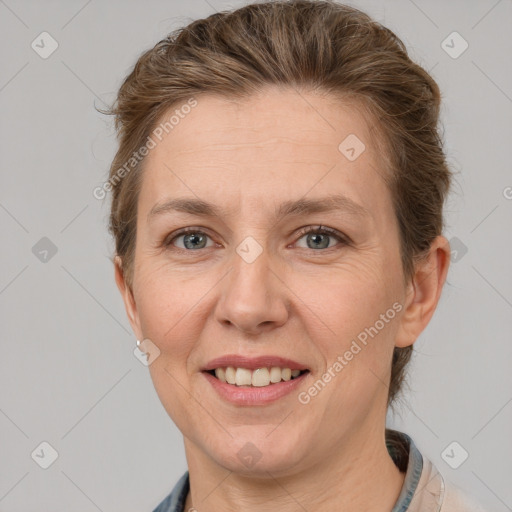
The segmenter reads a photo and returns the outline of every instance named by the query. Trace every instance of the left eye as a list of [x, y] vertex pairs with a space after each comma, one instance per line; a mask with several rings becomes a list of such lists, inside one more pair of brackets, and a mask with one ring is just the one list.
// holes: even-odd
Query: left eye
[[308, 227], [301, 231], [299, 240], [306, 238], [306, 248], [313, 249], [323, 249], [330, 248], [330, 238], [334, 238], [343, 244], [347, 242], [342, 235], [335, 230], [328, 228], [324, 228], [320, 227]]

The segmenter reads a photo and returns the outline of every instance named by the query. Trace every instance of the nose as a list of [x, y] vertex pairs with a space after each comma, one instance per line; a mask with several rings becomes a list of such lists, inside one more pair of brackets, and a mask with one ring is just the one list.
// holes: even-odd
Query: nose
[[217, 304], [216, 313], [217, 320], [226, 325], [232, 325], [248, 334], [258, 334], [282, 326], [288, 318], [288, 289], [278, 271], [270, 268], [272, 258], [265, 249], [255, 260], [249, 263], [235, 252], [233, 256], [233, 264], [231, 270], [222, 282], [221, 295]]

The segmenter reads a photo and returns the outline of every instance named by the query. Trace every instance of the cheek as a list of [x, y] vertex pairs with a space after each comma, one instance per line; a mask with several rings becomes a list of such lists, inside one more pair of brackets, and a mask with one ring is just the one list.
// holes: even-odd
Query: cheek
[[294, 280], [293, 290], [304, 304], [302, 318], [309, 318], [316, 328], [320, 327], [329, 339], [327, 347], [339, 349], [344, 347], [346, 342], [370, 325], [372, 325], [390, 308], [400, 295], [399, 290], [400, 275], [398, 265], [384, 267], [382, 258], [362, 258], [355, 256], [344, 261], [343, 265], [335, 266], [329, 272], [317, 271], [311, 274], [302, 274]]
[[332, 378], [327, 375], [325, 380], [333, 381], [331, 390], [324, 398], [353, 408], [367, 402], [387, 381], [398, 323], [400, 304], [400, 267], [395, 263], [383, 267], [383, 259], [374, 259], [367, 264], [355, 259], [327, 275], [301, 276], [293, 290], [303, 301], [301, 312], [302, 322], [307, 325], [308, 336], [314, 345], [313, 349], [321, 354], [326, 372], [330, 370], [336, 377]]
[[200, 298], [206, 293], [206, 289], [198, 285], [204, 281], [186, 278], [173, 270], [172, 274], [164, 267], [143, 270], [139, 273], [140, 293], [137, 299], [137, 305], [142, 331], [160, 350], [160, 354], [149, 367], [150, 374], [156, 393], [168, 414], [181, 431], [192, 431], [197, 414], [197, 408], [188, 391], [190, 385], [187, 364], [203, 328], [203, 323], [198, 316], [204, 313], [204, 305]]
[[202, 298], [210, 286], [200, 279], [191, 279], [190, 273], [186, 275], [178, 272], [169, 270], [164, 264], [156, 268], [141, 269], [139, 276], [139, 288], [140, 292], [136, 299], [138, 312], [144, 336], [150, 339], [157, 345], [161, 352], [161, 357], [154, 361], [174, 372], [186, 373], [186, 362], [188, 355], [199, 337], [202, 327], [201, 322], [196, 321], [198, 316], [202, 314], [204, 304]]

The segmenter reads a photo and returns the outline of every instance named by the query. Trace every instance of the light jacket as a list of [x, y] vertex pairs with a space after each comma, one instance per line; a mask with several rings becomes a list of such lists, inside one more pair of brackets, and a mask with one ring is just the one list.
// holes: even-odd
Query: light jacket
[[[395, 463], [401, 470], [405, 470], [405, 480], [400, 494], [391, 512], [487, 512], [481, 505], [453, 484], [445, 480], [430, 460], [421, 454], [410, 437], [404, 433], [393, 430], [386, 430], [386, 440], [390, 432], [396, 440], [402, 444], [397, 447], [396, 443], [387, 443], [388, 450]], [[188, 470], [179, 480], [169, 495], [155, 508], [153, 512], [187, 512], [184, 508], [189, 489], [189, 475]]]

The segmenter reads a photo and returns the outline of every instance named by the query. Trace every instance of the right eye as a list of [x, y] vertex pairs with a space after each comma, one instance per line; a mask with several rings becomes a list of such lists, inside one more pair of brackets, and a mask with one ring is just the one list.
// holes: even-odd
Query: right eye
[[[164, 247], [172, 249], [172, 245], [183, 251], [202, 249], [212, 246], [214, 244], [206, 245], [209, 236], [205, 233], [196, 228], [185, 228], [173, 234], [171, 238], [167, 239], [164, 243]], [[183, 247], [176, 246], [175, 242], [180, 239], [183, 239]]]

